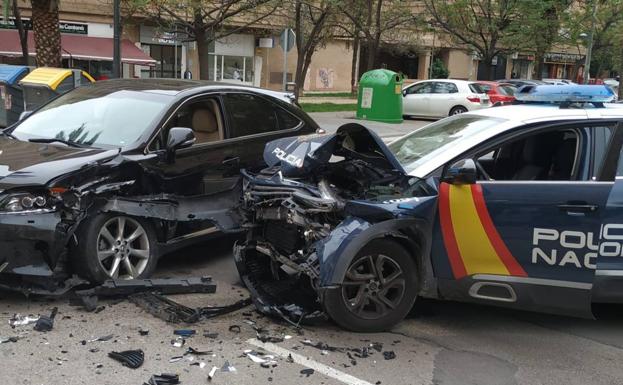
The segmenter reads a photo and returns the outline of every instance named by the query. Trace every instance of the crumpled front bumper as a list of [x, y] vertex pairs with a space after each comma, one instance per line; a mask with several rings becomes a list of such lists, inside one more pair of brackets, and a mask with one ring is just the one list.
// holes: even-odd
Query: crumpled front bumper
[[66, 234], [63, 228], [60, 212], [39, 212], [35, 213], [14, 214], [10, 213], [0, 213], [0, 273], [4, 274], [8, 273], [22, 275], [51, 277], [61, 255], [65, 252]]

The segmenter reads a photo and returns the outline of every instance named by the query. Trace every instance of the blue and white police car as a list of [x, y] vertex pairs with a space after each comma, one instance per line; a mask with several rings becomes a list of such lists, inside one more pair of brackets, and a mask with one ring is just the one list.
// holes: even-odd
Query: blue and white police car
[[[281, 139], [268, 144], [264, 156], [269, 167], [258, 174], [244, 173], [244, 206], [249, 230], [247, 241], [236, 246], [235, 257], [242, 278], [254, 294], [259, 310], [295, 317], [323, 311], [345, 328], [360, 331], [384, 330], [398, 322], [408, 313], [417, 297], [459, 300], [574, 316], [591, 317], [591, 302], [623, 302], [623, 162], [620, 158], [623, 142], [623, 106], [607, 104], [615, 97], [609, 88], [601, 86], [547, 86], [525, 86], [516, 94], [519, 104], [473, 111], [434, 122], [385, 146], [374, 133], [357, 124], [344, 125], [335, 134]], [[302, 293], [313, 293], [310, 301], [301, 300]], [[316, 309], [305, 310], [303, 304], [319, 304]]]

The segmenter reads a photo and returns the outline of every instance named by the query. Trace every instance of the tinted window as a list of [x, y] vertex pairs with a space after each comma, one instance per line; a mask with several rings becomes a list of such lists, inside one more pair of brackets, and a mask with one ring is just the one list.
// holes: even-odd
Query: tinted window
[[458, 93], [458, 89], [456, 85], [452, 83], [448, 82], [437, 82], [435, 88], [435, 93], [440, 94]]
[[279, 129], [279, 120], [276, 111], [277, 107], [268, 101], [260, 97], [251, 94], [235, 93], [225, 95], [224, 99], [227, 112], [229, 119], [229, 134], [232, 138], [270, 132], [275, 131]]
[[301, 120], [299, 118], [283, 109], [276, 107], [276, 111], [279, 121], [279, 128], [283, 130], [292, 129], [296, 128], [301, 124]]
[[474, 83], [470, 83], [469, 86], [470, 90], [475, 93], [485, 93], [487, 92], [483, 89], [481, 85]]

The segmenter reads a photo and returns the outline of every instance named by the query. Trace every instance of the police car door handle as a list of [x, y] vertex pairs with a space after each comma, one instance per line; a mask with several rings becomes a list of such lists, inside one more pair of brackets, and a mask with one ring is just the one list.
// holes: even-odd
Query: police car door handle
[[561, 204], [557, 206], [560, 210], [570, 212], [593, 212], [597, 211], [598, 207], [597, 205], [588, 204], [588, 203], [583, 202], [581, 203], [573, 203]]

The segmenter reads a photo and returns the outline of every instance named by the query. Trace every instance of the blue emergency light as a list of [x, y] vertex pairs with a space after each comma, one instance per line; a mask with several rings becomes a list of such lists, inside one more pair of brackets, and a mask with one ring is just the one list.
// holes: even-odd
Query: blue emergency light
[[514, 95], [517, 101], [521, 102], [538, 103], [593, 103], [598, 104], [612, 102], [615, 96], [613, 90], [609, 87], [605, 85], [525, 85], [518, 90]]

